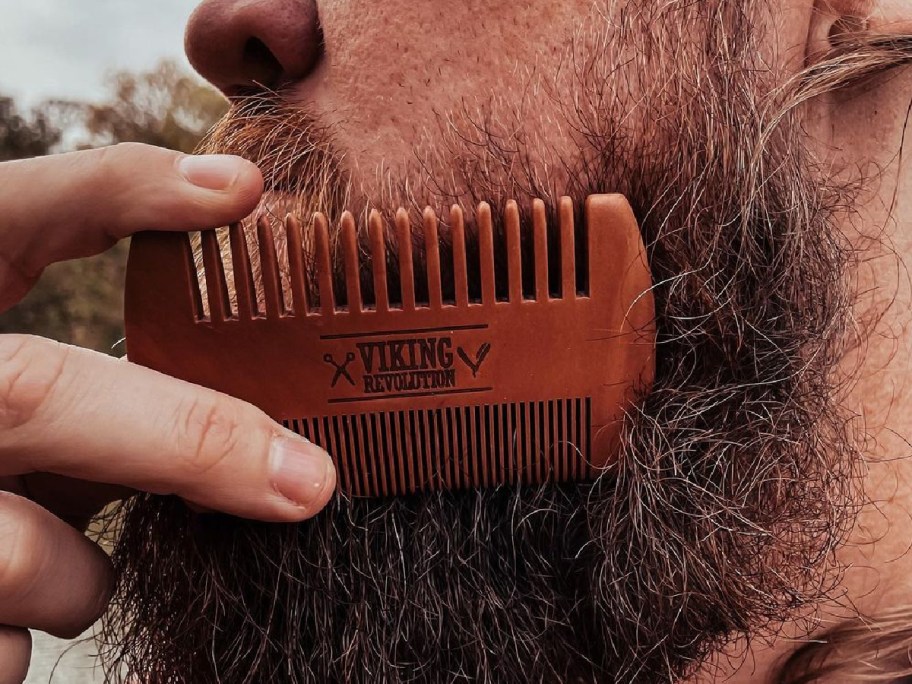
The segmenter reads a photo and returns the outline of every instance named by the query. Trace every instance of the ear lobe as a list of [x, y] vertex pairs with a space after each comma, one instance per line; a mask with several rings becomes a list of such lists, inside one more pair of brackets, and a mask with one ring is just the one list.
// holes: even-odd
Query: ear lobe
[[807, 43], [807, 65], [813, 65], [821, 55], [827, 54], [842, 41], [867, 34], [890, 35], [912, 35], [912, 2], [908, 0], [815, 0]]

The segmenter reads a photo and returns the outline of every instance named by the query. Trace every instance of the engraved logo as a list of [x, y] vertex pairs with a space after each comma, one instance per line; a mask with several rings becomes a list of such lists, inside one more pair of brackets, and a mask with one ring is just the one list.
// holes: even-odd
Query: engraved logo
[[462, 347], [457, 348], [457, 353], [460, 359], [469, 367], [472, 372], [473, 378], [477, 376], [479, 371], [491, 349], [491, 345], [488, 343], [483, 343], [475, 355], [475, 361], [472, 360]]
[[335, 388], [342, 376], [353, 386], [357, 385], [348, 371], [348, 367], [355, 359], [355, 353], [349, 352], [346, 356], [344, 363], [337, 363], [331, 354], [324, 354], [324, 362], [333, 366], [336, 370], [330, 387]]
[[[435, 329], [394, 331], [382, 334], [367, 332], [361, 335], [328, 336], [324, 339], [335, 341], [336, 346], [322, 358], [333, 370], [330, 387], [340, 392], [331, 402], [367, 401], [410, 396], [436, 396], [444, 394], [460, 394], [490, 391], [491, 387], [483, 387], [478, 383], [484, 374], [482, 369], [491, 357], [492, 343], [471, 336], [471, 331], [485, 330], [488, 326], [474, 326], [466, 329]], [[339, 350], [338, 340], [351, 340]]]

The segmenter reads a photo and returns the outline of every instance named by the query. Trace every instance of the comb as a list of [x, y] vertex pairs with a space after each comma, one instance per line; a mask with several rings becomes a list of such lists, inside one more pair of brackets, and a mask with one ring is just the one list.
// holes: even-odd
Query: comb
[[[185, 233], [144, 233], [133, 237], [128, 264], [125, 304], [126, 336], [130, 361], [249, 401], [292, 430], [327, 449], [336, 463], [339, 489], [352, 496], [395, 496], [423, 490], [589, 480], [614, 463], [624, 414], [653, 380], [655, 341], [652, 283], [638, 226], [627, 200], [618, 194], [589, 197], [579, 217], [570, 198], [560, 200], [550, 227], [545, 203], [535, 200], [525, 221], [516, 202], [508, 202], [496, 222], [489, 204], [480, 203], [471, 223], [455, 205], [446, 224], [447, 250], [441, 250], [441, 221], [427, 208], [417, 236], [404, 209], [397, 212], [392, 232], [375, 211], [360, 232], [352, 215], [345, 212], [335, 233], [324, 215], [317, 213], [305, 230], [293, 216], [283, 223], [288, 258], [278, 257], [272, 228], [261, 222], [254, 238], [238, 224], [228, 228], [228, 241], [214, 231], [203, 232], [196, 246]], [[411, 248], [416, 237], [425, 245], [425, 268], [416, 268]], [[345, 279], [337, 279], [333, 267], [334, 245]], [[372, 302], [362, 296], [363, 282], [372, 283]], [[387, 267], [398, 262], [398, 279]]]

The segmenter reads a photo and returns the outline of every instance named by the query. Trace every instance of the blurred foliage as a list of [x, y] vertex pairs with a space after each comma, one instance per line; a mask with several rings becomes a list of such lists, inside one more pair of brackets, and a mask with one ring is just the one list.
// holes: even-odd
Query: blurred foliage
[[36, 108], [27, 113], [20, 113], [14, 100], [8, 97], [0, 97], [0, 162], [44, 155], [61, 141], [61, 130], [53, 124], [49, 112], [42, 108]]
[[95, 147], [122, 142], [139, 142], [191, 153], [202, 137], [227, 110], [227, 102], [219, 93], [185, 71], [174, 61], [162, 61], [155, 70], [142, 73], [120, 72], [110, 78], [111, 99], [104, 103], [83, 105], [83, 122], [89, 137], [89, 146]]
[[[110, 96], [102, 103], [48, 101], [26, 112], [21, 112], [11, 98], [0, 96], [0, 162], [43, 155], [66, 148], [89, 148], [124, 142], [140, 142], [190, 153], [205, 133], [226, 110], [227, 105], [220, 95], [171, 61], [165, 61], [149, 72], [119, 72], [109, 78]], [[0, 315], [0, 333], [31, 333], [121, 356], [125, 349], [116, 343], [123, 338], [123, 288], [128, 245], [124, 242], [100, 256], [51, 265], [45, 272], [36, 286], [19, 305]], [[75, 140], [73, 144], [63, 145], [64, 140]]]

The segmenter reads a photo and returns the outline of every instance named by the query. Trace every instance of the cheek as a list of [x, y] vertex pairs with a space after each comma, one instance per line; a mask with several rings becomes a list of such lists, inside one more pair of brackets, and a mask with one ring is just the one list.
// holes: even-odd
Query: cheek
[[400, 155], [395, 150], [402, 148], [407, 152], [423, 132], [436, 130], [439, 115], [470, 108], [498, 97], [504, 106], [518, 106], [524, 95], [524, 87], [535, 74], [553, 74], [590, 10], [590, 0], [502, 2], [491, 0], [391, 0], [382, 3], [359, 0], [338, 0], [321, 7], [320, 16], [325, 42], [325, 60], [319, 72], [298, 86], [297, 99], [316, 108], [316, 113], [331, 123], [340, 146], [363, 159], [379, 146], [384, 148], [386, 162]]

